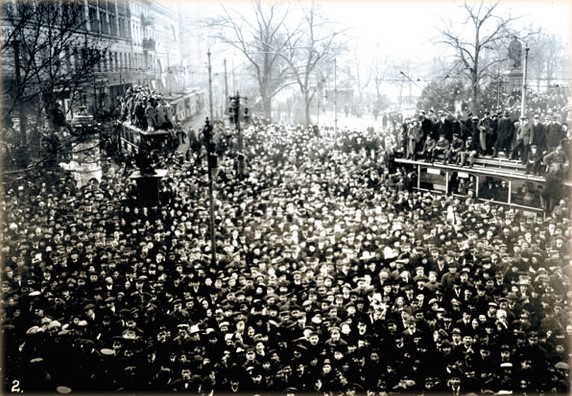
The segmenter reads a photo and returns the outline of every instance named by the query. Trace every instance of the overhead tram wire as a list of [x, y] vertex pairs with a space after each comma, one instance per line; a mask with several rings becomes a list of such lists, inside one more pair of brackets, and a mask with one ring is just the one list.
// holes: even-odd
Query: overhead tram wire
[[[455, 114], [454, 114], [447, 109], [446, 106], [443, 106], [442, 99], [441, 97], [437, 97], [430, 95], [429, 97], [433, 99], [437, 102], [438, 106], [438, 108], [442, 110], [447, 114], [453, 116], [451, 117], [455, 117]], [[422, 89], [422, 87], [413, 80], [406, 74], [402, 71], [399, 72], [412, 83], [417, 86], [417, 87]], [[449, 74], [447, 76], [442, 79], [444, 79], [449, 78]]]

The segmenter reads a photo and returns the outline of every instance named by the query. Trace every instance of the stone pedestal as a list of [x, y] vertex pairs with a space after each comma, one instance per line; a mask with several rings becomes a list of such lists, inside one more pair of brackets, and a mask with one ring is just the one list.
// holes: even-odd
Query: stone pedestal
[[159, 202], [159, 195], [161, 179], [167, 174], [167, 169], [155, 169], [155, 173], [147, 173], [143, 174], [139, 171], [136, 171], [129, 177], [135, 180], [137, 184], [140, 204], [144, 207], [150, 207], [157, 206]]
[[99, 135], [94, 135], [78, 139], [79, 140], [71, 145], [71, 148], [66, 149], [71, 151], [71, 159], [68, 163], [63, 162], [59, 164], [61, 168], [71, 172], [76, 182], [78, 188], [88, 185], [91, 179], [95, 179], [101, 181], [103, 173], [101, 159], [101, 151], [99, 145]]
[[516, 91], [521, 91], [523, 82], [523, 69], [512, 69], [504, 72], [504, 76], [503, 79], [505, 83], [505, 93], [510, 94]]

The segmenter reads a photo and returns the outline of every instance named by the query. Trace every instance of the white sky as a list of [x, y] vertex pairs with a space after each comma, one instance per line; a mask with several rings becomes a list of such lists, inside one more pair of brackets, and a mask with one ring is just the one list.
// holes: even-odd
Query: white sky
[[[432, 40], [438, 37], [438, 28], [443, 24], [442, 19], [450, 20], [459, 25], [466, 16], [466, 12], [460, 7], [464, 0], [353, 0], [317, 0], [325, 12], [332, 20], [351, 28], [351, 32], [356, 36], [356, 46], [370, 52], [373, 44], [379, 43], [382, 51], [392, 58], [430, 56], [435, 50]], [[560, 0], [545, 1], [538, 0], [502, 0], [497, 9], [505, 15], [521, 18], [512, 25], [527, 28], [532, 25], [537, 29], [540, 25], [544, 31], [550, 31], [569, 42], [572, 37], [571, 23], [572, 19], [572, 0]], [[247, 15], [252, 15], [252, 2], [248, 0], [223, 0], [219, 1], [193, 0], [169, 0], [176, 1], [189, 6], [189, 10], [221, 13], [221, 4], [235, 10], [239, 10]], [[295, 4], [296, 0], [281, 0], [285, 4]], [[307, 5], [311, 0], [298, 0]]]
[[[459, 6], [463, 2], [447, 1], [419, 1], [405, 0], [400, 2], [392, 1], [357, 1], [323, 0], [319, 1], [330, 16], [334, 19], [355, 27], [355, 32], [361, 44], [366, 45], [367, 41], [381, 41], [383, 47], [389, 54], [421, 56], [434, 50], [431, 40], [438, 36], [438, 29], [442, 24], [441, 19], [449, 19], [459, 24], [467, 16]], [[572, 2], [563, 0], [555, 1], [513, 1], [503, 1], [497, 9], [502, 11], [513, 17], [521, 17], [514, 25], [526, 28], [532, 24], [536, 27], [542, 26], [543, 31], [549, 31], [569, 41], [571, 34], [570, 28], [572, 19]]]

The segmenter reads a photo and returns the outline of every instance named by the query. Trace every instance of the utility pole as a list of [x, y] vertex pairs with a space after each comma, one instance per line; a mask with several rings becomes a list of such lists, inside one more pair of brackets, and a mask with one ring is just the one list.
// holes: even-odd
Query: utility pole
[[207, 53], [208, 57], [208, 65], [209, 85], [209, 100], [210, 120], [214, 119], [213, 116], [213, 109], [212, 88], [212, 84], [211, 63], [211, 55], [210, 48]]
[[528, 53], [529, 49], [525, 42], [524, 54], [523, 71], [522, 99], [521, 97], [521, 117], [525, 116], [526, 103], [526, 99], [527, 77], [527, 65]]
[[241, 127], [240, 122], [241, 117], [243, 117], [243, 120], [247, 126], [250, 120], [249, 109], [245, 107], [243, 116], [240, 113], [240, 99], [248, 100], [246, 97], [241, 97], [238, 91], [235, 96], [229, 96], [230, 101], [229, 110], [230, 115], [229, 117], [229, 121], [234, 124], [237, 131], [238, 143], [238, 177], [243, 179], [245, 167], [244, 161], [245, 161], [243, 150], [243, 139]]
[[497, 108], [499, 108], [500, 104], [500, 72], [497, 76]]
[[318, 88], [317, 97], [317, 119], [316, 124], [319, 125], [320, 106], [320, 100], [321, 90], [322, 89]]
[[216, 154], [213, 154], [213, 145], [212, 138], [213, 128], [207, 116], [203, 130], [204, 140], [207, 153], [208, 178], [209, 194], [209, 204], [210, 226], [211, 248], [211, 268], [217, 268], [216, 257], [216, 244], [214, 202], [213, 171], [217, 166], [217, 158]]
[[337, 137], [337, 120], [338, 122], [337, 115], [337, 67], [336, 58], [334, 58], [334, 114], [335, 112], [334, 119], [334, 142], [336, 141]]
[[[228, 90], [227, 71], [227, 63], [225, 58], [224, 60], [224, 73], [225, 91], [225, 98], [227, 98], [229, 97]], [[225, 100], [225, 110], [228, 106], [228, 100]]]
[[231, 61], [232, 71], [232, 90], [235, 91], [236, 89], [235, 72], [234, 60], [233, 57]]

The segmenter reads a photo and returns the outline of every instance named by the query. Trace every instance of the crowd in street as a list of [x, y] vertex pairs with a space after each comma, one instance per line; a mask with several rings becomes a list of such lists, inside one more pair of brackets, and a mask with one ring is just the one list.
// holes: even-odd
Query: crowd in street
[[5, 391], [16, 388], [28, 392], [106, 392], [123, 391], [266, 394], [307, 393], [326, 395], [342, 393], [419, 394], [568, 393], [570, 344], [569, 201], [565, 197], [545, 216], [534, 217], [469, 195], [463, 198], [413, 190], [404, 170], [391, 159], [400, 148], [399, 139], [381, 139], [373, 133], [343, 131], [335, 142], [311, 130], [274, 125], [255, 125], [245, 132], [245, 175], [239, 178], [229, 151], [220, 153], [215, 184], [216, 255], [211, 250], [205, 150], [167, 156], [162, 165], [170, 170], [161, 185], [159, 206], [139, 208], [137, 190], [128, 167], [113, 167], [99, 180], [78, 188], [70, 175], [15, 180], [4, 186], [3, 219], [2, 317]]

